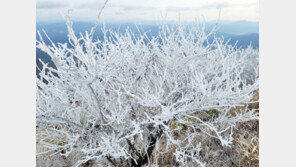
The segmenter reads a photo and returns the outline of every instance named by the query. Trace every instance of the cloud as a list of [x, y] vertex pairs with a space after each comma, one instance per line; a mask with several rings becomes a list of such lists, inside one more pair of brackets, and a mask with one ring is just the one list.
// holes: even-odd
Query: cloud
[[[234, 0], [213, 0], [209, 1], [199, 0], [186, 0], [182, 1], [178, 0], [124, 0], [126, 1], [118, 0], [110, 0], [103, 12], [104, 18], [116, 20], [138, 20], [146, 20], [158, 17], [159, 11], [168, 12], [170, 13], [168, 17], [174, 19], [177, 15], [177, 13], [182, 13], [183, 19], [191, 20], [197, 15], [206, 15], [209, 20], [216, 18], [217, 13], [217, 9], [222, 9], [222, 15], [225, 10], [224, 18], [228, 19], [246, 19], [257, 20], [258, 14], [258, 8], [259, 4], [257, 0], [240, 1]], [[106, 0], [37, 0], [37, 11], [40, 19], [46, 18], [47, 19], [51, 17], [54, 19], [59, 14], [61, 9], [74, 9], [75, 17], [83, 19], [90, 19], [96, 17], [97, 12]], [[242, 11], [244, 12], [237, 12]]]
[[158, 8], [146, 6], [122, 6], [121, 8], [124, 10], [129, 11], [133, 10], [144, 11], [151, 10], [155, 10]]
[[[104, 4], [100, 1], [96, 1], [92, 2], [86, 2], [79, 4], [73, 6], [76, 8], [85, 8], [94, 9], [98, 9]], [[111, 5], [106, 4], [109, 6]]]
[[[142, 11], [157, 10], [158, 8], [150, 6], [138, 5], [121, 4], [117, 3], [112, 3], [112, 0], [111, 2], [107, 4], [106, 8], [109, 8], [106, 10], [114, 9], [112, 10], [117, 10], [132, 11]], [[98, 10], [103, 5], [102, 1], [93, 1], [89, 2], [85, 1], [87, 2], [77, 3], [74, 5], [71, 6], [75, 8], [78, 9], [93, 9]]]
[[221, 3], [213, 3], [201, 6], [202, 7], [179, 7], [169, 6], [167, 9], [167, 11], [175, 12], [190, 11], [199, 10], [210, 9], [214, 9], [227, 8], [232, 6], [229, 3], [225, 2]]
[[194, 8], [186, 7], [179, 7], [169, 6], [167, 9], [167, 11], [175, 12], [178, 11], [178, 12], [183, 11], [196, 10]]
[[255, 6], [259, 4], [257, 3], [247, 3], [235, 4], [231, 4], [227, 2], [222, 2], [224, 3], [216, 3], [205, 5], [200, 8], [205, 9], [215, 9], [226, 8], [241, 7], [246, 7]]
[[227, 2], [222, 2], [220, 3], [212, 3], [204, 5], [200, 7], [183, 7], [169, 6], [167, 9], [167, 11], [175, 12], [190, 11], [201, 10], [218, 9], [238, 7], [247, 7], [259, 5], [256, 3], [249, 3], [235, 4], [231, 4]]
[[39, 9], [51, 9], [62, 8], [67, 7], [67, 4], [65, 3], [50, 1], [37, 1], [36, 8]]
[[227, 3], [229, 2], [224, 2], [220, 3], [214, 3], [202, 6], [201, 9], [215, 9], [226, 8], [231, 7], [234, 5]]
[[113, 13], [116, 15], [120, 15], [121, 16], [125, 14], [124, 12], [117, 12]]
[[240, 6], [245, 7], [258, 6], [260, 4], [258, 3], [243, 3], [245, 4], [241, 4]]
[[140, 11], [138, 12], [145, 11], [156, 10], [160, 8], [158, 8], [150, 6], [130, 5], [125, 5], [127, 4], [123, 5], [113, 4], [109, 6], [112, 8], [112, 7], [117, 8], [118, 8], [125, 11]]

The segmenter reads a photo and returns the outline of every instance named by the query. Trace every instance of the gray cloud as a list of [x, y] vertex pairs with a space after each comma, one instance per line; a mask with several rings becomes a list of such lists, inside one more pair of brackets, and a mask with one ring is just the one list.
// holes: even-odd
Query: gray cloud
[[66, 5], [68, 4], [59, 2], [45, 1], [37, 1], [36, 7], [38, 8], [36, 9], [46, 9], [59, 8], [63, 8], [68, 6]]
[[115, 12], [115, 15], [120, 15], [121, 16], [125, 14], [124, 12]]
[[223, 3], [215, 3], [209, 4], [199, 7], [194, 8], [190, 7], [177, 7], [169, 6], [167, 9], [167, 11], [177, 12], [186, 11], [200, 10], [207, 9], [219, 9], [235, 7], [248, 7], [257, 5], [257, 3], [250, 3], [236, 4], [232, 4], [225, 2], [221, 2]]
[[[83, 3], [74, 7], [78, 8], [85, 8], [94, 9], [98, 9], [104, 4], [101, 2], [97, 1], [97, 2]], [[109, 6], [109, 4], [106, 5]]]
[[[145, 11], [152, 10], [156, 10], [159, 8], [148, 6], [142, 6], [128, 5], [124, 4], [126, 5], [121, 5], [113, 3], [110, 3], [105, 7], [110, 8], [118, 8], [125, 11]], [[79, 9], [83, 8], [94, 9], [98, 9], [104, 4], [98, 1], [97, 2], [85, 3], [80, 4], [75, 6], [75, 8], [81, 8]]]
[[256, 3], [250, 3], [236, 4], [232, 4], [225, 2], [221, 3], [215, 3], [207, 5], [200, 7], [203, 9], [216, 9], [214, 8], [218, 9], [223, 8], [240, 7], [246, 7], [255, 6], [258, 4]]
[[145, 11], [150, 10], [155, 10], [158, 8], [147, 6], [122, 6], [121, 8], [124, 10], [128, 11], [133, 10]]
[[167, 9], [167, 11], [173, 11], [171, 12], [179, 11], [183, 11], [196, 10], [194, 8], [184, 7], [175, 7], [169, 6]]
[[239, 6], [245, 7], [256, 6], [257, 6], [260, 4], [258, 3], [245, 3]]
[[216, 9], [219, 8], [217, 9], [222, 8], [226, 8], [234, 6], [235, 5], [232, 5], [226, 2], [222, 2], [224, 3], [215, 3], [202, 6], [201, 9]]
[[[222, 1], [219, 1], [215, 3], [211, 2], [203, 3], [204, 5], [196, 3], [188, 4], [183, 7], [180, 0], [180, 5], [176, 4], [175, 5], [166, 3], [163, 3], [166, 1], [156, 0], [150, 0], [154, 2], [159, 1], [156, 6], [154, 3], [140, 3], [140, 1], [147, 1], [143, 0], [131, 0], [125, 3], [119, 0], [110, 1], [104, 10], [109, 14], [104, 16], [107, 18], [118, 19], [125, 19], [117, 16], [123, 16], [128, 17], [128, 16], [132, 19], [136, 18], [151, 19], [151, 12], [155, 14], [159, 10], [165, 10], [168, 12], [181, 12], [185, 15], [190, 14], [188, 18], [192, 17], [192, 14], [186, 12], [202, 11], [201, 12], [214, 10], [218, 8], [226, 9], [231, 12], [240, 8], [246, 8], [244, 9], [253, 13], [255, 8], [257, 12], [254, 14], [249, 16], [244, 13], [236, 13], [232, 16], [226, 16], [230, 18], [234, 17], [235, 19], [240, 18], [245, 18], [257, 19], [259, 2], [242, 2], [236, 1], [227, 3]], [[44, 18], [52, 16], [54, 18], [58, 13], [57, 11], [51, 9], [66, 9], [68, 8], [76, 10], [75, 12], [82, 14], [76, 17], [84, 19], [87, 18], [93, 18], [95, 13], [94, 10], [99, 10], [104, 2], [103, 0], [52, 0], [37, 0], [37, 5], [36, 3], [39, 18]], [[89, 9], [90, 14], [86, 14]], [[139, 1], [139, 3], [135, 2]]]

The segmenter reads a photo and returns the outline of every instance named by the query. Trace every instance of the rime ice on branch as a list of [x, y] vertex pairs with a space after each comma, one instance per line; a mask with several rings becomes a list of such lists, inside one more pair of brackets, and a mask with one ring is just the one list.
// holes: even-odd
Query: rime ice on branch
[[[80, 155], [75, 165], [78, 166], [92, 160], [99, 164], [107, 162], [119, 166], [135, 166], [143, 164], [153, 165], [151, 160], [152, 154], [164, 154], [158, 150], [160, 138], [165, 138], [165, 147], [172, 145], [176, 146], [174, 155], [177, 163], [185, 165], [191, 163], [204, 167], [205, 163], [200, 161], [199, 156], [203, 140], [217, 139], [223, 147], [230, 147], [233, 141], [232, 134], [238, 123], [258, 119], [258, 113], [245, 107], [241, 107], [239, 112], [233, 112], [233, 108], [250, 103], [254, 91], [258, 89], [258, 51], [251, 48], [239, 49], [229, 45], [223, 39], [213, 36], [213, 40], [209, 40], [209, 36], [204, 31], [204, 25], [194, 26], [189, 29], [181, 25], [171, 26], [161, 25], [158, 37], [148, 38], [144, 31], [139, 36], [128, 30], [123, 34], [103, 29], [104, 41], [93, 39], [92, 34], [87, 32], [76, 37], [69, 18], [67, 18], [68, 36], [71, 47], [66, 44], [56, 44], [52, 42], [48, 46], [39, 34], [41, 40], [37, 42], [37, 47], [48, 54], [52, 59], [57, 68], [48, 67], [46, 63], [43, 64], [37, 84], [37, 126], [43, 133], [43, 142], [47, 149], [43, 154], [52, 153], [67, 156], [75, 152]], [[180, 133], [183, 137], [175, 137]], [[47, 82], [43, 82], [44, 78]]]

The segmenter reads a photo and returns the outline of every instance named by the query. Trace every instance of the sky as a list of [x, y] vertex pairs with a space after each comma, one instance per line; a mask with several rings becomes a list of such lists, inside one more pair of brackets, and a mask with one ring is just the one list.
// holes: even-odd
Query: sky
[[[219, 12], [221, 8], [221, 14], [220, 19], [223, 20], [236, 21], [240, 20], [255, 21], [259, 21], [259, 0], [109, 0], [109, 1], [102, 13], [102, 18], [104, 21], [117, 22], [121, 22], [156, 21], [164, 19], [168, 21], [177, 21], [180, 19], [181, 21], [190, 22], [196, 19], [204, 19], [208, 21], [218, 20]], [[95, 20], [99, 10], [105, 1], [106, 0], [37, 0], [36, 7], [37, 8], [36, 13], [37, 21], [59, 21], [64, 20], [63, 15], [71, 8], [71, 17], [73, 20], [84, 21], [93, 21]]]

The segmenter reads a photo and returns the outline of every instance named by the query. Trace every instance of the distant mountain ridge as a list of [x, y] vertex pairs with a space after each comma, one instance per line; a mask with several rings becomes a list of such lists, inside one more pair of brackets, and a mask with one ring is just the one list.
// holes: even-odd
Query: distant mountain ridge
[[[234, 45], [237, 41], [237, 47], [245, 48], [251, 44], [255, 49], [259, 49], [259, 22], [239, 21], [234, 22], [230, 21], [220, 21], [219, 24], [219, 28], [216, 33], [216, 36], [223, 36], [226, 40], [230, 40], [228, 44]], [[53, 42], [66, 43], [68, 42], [67, 35], [67, 28], [65, 22], [57, 22], [53, 23], [41, 22], [36, 22], [36, 30], [39, 31], [45, 30], [46, 32]], [[137, 26], [132, 23], [110, 23], [105, 25], [106, 29], [111, 29], [120, 33], [124, 33], [128, 27], [132, 31], [136, 33], [138, 32]], [[86, 31], [90, 31], [94, 23], [88, 22], [73, 22], [73, 28], [77, 35]], [[148, 35], [151, 36], [156, 36], [159, 31], [159, 26], [156, 24], [144, 24], [139, 27], [143, 30], [141, 31], [149, 32]], [[50, 57], [37, 48], [36, 50], [36, 58], [39, 59], [39, 58], [46, 62], [50, 62]], [[216, 23], [214, 22], [207, 22], [205, 32], [210, 31]], [[103, 34], [97, 31], [95, 37], [96, 38], [103, 39]], [[102, 29], [102, 24], [100, 24], [98, 29]], [[50, 42], [44, 38], [46, 43]], [[38, 33], [36, 39], [39, 40]]]
[[259, 34], [257, 33], [253, 33], [251, 34], [239, 35], [235, 36], [231, 36], [229, 37], [230, 41], [229, 44], [233, 45], [237, 42], [238, 42], [237, 45], [239, 47], [245, 48], [249, 46], [251, 44], [255, 49], [259, 49]]
[[[251, 34], [255, 34], [255, 33], [259, 34], [259, 24], [258, 22], [254, 22], [242, 20], [243, 21], [236, 21], [232, 22], [228, 21], [222, 21], [217, 24], [221, 26], [220, 27], [218, 30], [218, 32], [224, 33], [232, 35], [236, 35]], [[214, 22], [210, 22], [208, 23], [207, 24], [207, 29], [209, 29], [213, 27], [216, 23]]]

